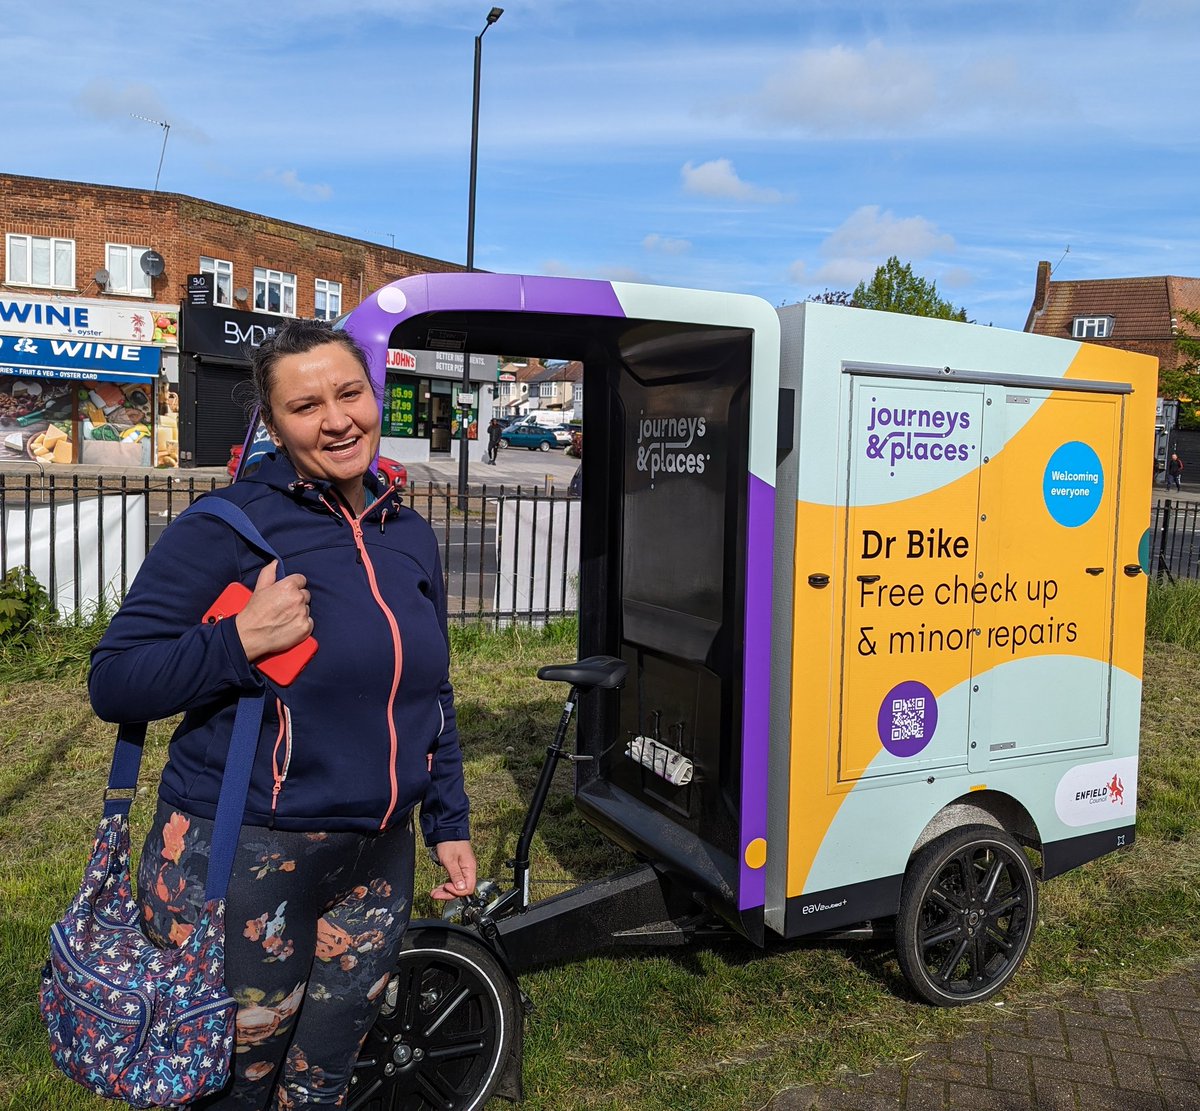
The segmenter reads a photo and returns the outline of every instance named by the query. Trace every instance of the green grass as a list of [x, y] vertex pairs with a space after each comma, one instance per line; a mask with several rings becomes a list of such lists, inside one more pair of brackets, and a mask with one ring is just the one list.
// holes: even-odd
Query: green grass
[[[649, 1111], [740, 1111], [761, 1108], [782, 1088], [837, 1079], [840, 1070], [864, 1071], [912, 1056], [932, 1036], [967, 1032], [992, 1019], [996, 1006], [942, 1012], [912, 1002], [886, 944], [769, 945], [764, 953], [743, 942], [600, 957], [523, 978], [536, 1009], [527, 1023], [525, 1081], [530, 1111], [637, 1108]], [[25, 662], [0, 651], [0, 907], [0, 1107], [97, 1111], [107, 1105], [58, 1077], [50, 1064], [35, 1002], [37, 971], [44, 959], [47, 927], [77, 887], [111, 751], [111, 730], [91, 717], [83, 684], [86, 635], [72, 631], [32, 649]], [[1155, 641], [1147, 649], [1137, 845], [1045, 884], [1039, 927], [1026, 965], [999, 999], [1008, 1013], [1068, 989], [1140, 982], [1194, 956], [1200, 936], [1200, 652]], [[573, 658], [575, 627], [567, 621], [546, 631], [453, 629], [455, 677], [481, 872], [503, 878], [543, 752], [561, 708], [562, 690], [533, 678], [538, 665]], [[629, 861], [577, 817], [570, 803], [570, 771], [562, 770], [533, 849], [537, 896], [612, 872]], [[151, 732], [142, 780], [152, 785], [165, 753], [169, 724], [157, 724]], [[418, 891], [429, 891], [434, 873], [419, 853]], [[150, 789], [134, 808], [135, 828], [146, 828]], [[433, 911], [424, 894], [417, 899], [417, 915]]]
[[1182, 580], [1172, 583], [1165, 583], [1150, 578], [1147, 611], [1147, 638], [1175, 644], [1200, 652], [1200, 581]]

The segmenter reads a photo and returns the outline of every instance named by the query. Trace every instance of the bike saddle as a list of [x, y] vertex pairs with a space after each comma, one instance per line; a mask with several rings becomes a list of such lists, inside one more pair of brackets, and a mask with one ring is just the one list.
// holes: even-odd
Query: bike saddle
[[624, 661], [610, 656], [595, 655], [571, 664], [544, 666], [537, 673], [538, 679], [565, 682], [583, 691], [594, 689], [616, 689], [623, 685], [629, 667]]

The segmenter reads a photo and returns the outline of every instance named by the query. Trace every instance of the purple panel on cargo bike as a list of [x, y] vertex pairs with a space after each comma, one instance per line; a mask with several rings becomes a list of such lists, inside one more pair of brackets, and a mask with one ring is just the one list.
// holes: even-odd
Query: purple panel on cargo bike
[[769, 728], [772, 615], [772, 568], [775, 489], [752, 473], [748, 477], [748, 506], [746, 540], [746, 581], [743, 678], [742, 781], [738, 910], [748, 910], [765, 905], [766, 867], [750, 868], [746, 861], [746, 847], [755, 840], [767, 838]]
[[624, 317], [624, 312], [610, 283], [572, 278], [531, 277], [473, 272], [420, 275], [402, 279], [376, 290], [348, 315], [343, 326], [371, 355], [372, 378], [381, 385], [385, 372], [384, 358], [393, 328], [407, 319], [430, 312], [524, 312], [566, 314], [597, 317]]

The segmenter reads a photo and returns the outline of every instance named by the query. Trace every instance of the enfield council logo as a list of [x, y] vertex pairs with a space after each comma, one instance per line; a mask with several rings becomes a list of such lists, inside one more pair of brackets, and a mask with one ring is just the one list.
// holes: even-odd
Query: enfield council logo
[[703, 475], [712, 455], [703, 450], [707, 427], [706, 418], [682, 416], [648, 417], [643, 412], [638, 416], [635, 464], [637, 471], [649, 474], [651, 490], [662, 475]]
[[1116, 819], [1131, 820], [1135, 809], [1137, 765], [1136, 758], [1125, 758], [1088, 765], [1078, 765], [1068, 770], [1059, 781], [1055, 796], [1056, 813], [1064, 823], [1071, 826], [1091, 825]]
[[891, 476], [895, 476], [897, 468], [907, 463], [968, 463], [977, 446], [962, 434], [972, 428], [971, 414], [965, 410], [883, 404], [873, 396], [867, 413], [865, 455], [868, 460], [881, 461], [889, 467]]

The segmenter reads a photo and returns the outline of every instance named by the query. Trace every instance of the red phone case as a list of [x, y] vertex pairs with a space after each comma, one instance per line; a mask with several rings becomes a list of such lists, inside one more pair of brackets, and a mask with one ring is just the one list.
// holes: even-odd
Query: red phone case
[[[280, 686], [289, 686], [317, 652], [318, 643], [312, 635], [290, 649], [262, 657], [254, 665], [262, 673]], [[233, 582], [226, 587], [203, 617], [204, 623], [214, 624], [223, 619], [236, 616], [245, 606], [253, 593], [241, 583]]]

